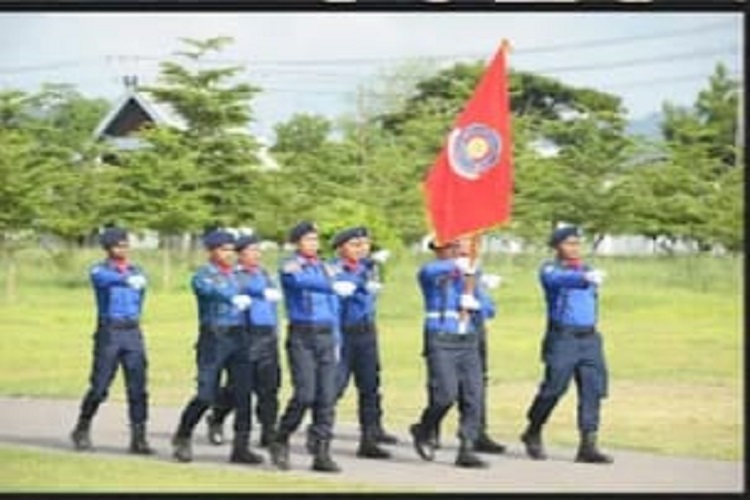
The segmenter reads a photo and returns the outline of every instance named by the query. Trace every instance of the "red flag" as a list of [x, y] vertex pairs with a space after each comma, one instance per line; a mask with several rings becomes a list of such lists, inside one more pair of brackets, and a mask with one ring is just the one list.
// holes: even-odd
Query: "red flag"
[[512, 159], [509, 94], [505, 50], [501, 48], [483, 75], [464, 109], [459, 115], [440, 153], [428, 174], [424, 184], [428, 214], [438, 242], [442, 243], [509, 221], [512, 193]]

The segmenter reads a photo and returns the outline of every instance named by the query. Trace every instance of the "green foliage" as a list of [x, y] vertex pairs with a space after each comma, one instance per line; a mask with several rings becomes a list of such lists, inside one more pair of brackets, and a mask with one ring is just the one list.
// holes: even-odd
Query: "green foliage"
[[324, 253], [331, 253], [330, 242], [336, 233], [346, 228], [365, 225], [371, 233], [371, 238], [374, 245], [394, 251], [400, 250], [401, 246], [398, 235], [390, 226], [384, 215], [371, 207], [357, 201], [342, 199], [336, 199], [315, 208], [312, 214], [312, 219], [318, 224]]
[[[264, 204], [255, 194], [255, 180], [258, 175], [257, 143], [247, 128], [252, 120], [251, 101], [260, 89], [246, 83], [232, 83], [244, 69], [240, 66], [205, 68], [204, 60], [213, 53], [219, 52], [231, 42], [231, 38], [219, 37], [206, 40], [182, 39], [188, 50], [177, 52], [176, 56], [187, 60], [182, 62], [166, 61], [161, 63], [160, 84], [144, 88], [159, 101], [172, 107], [188, 123], [182, 134], [183, 153], [190, 150], [190, 159], [172, 158], [176, 162], [182, 164], [183, 174], [187, 165], [195, 163], [196, 168], [189, 173], [193, 178], [185, 182], [195, 184], [201, 179], [201, 197], [212, 223], [228, 226], [253, 225], [257, 207]], [[182, 206], [193, 206], [193, 200], [183, 201]], [[195, 218], [187, 214], [179, 218]], [[190, 198], [194, 188], [187, 191]]]

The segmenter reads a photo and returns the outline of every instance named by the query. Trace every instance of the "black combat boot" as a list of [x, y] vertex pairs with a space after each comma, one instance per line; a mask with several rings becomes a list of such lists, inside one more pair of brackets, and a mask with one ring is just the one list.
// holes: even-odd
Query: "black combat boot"
[[144, 423], [133, 424], [131, 430], [131, 440], [129, 450], [130, 453], [142, 455], [150, 455], [155, 453], [153, 449], [149, 445], [146, 438], [146, 427]]
[[249, 433], [245, 431], [246, 432], [235, 432], [232, 450], [230, 457], [230, 462], [235, 463], [248, 464], [255, 465], [262, 464], [264, 461], [262, 456], [253, 452], [249, 447]]
[[478, 456], [478, 455], [474, 453], [474, 445], [469, 441], [462, 438], [458, 453], [454, 464], [459, 467], [470, 468], [484, 468], [489, 465]]
[[73, 442], [75, 449], [79, 451], [84, 451], [92, 449], [92, 443], [90, 437], [90, 420], [83, 419], [79, 419], [74, 429], [71, 434], [71, 439]]
[[382, 424], [377, 424], [375, 431], [375, 439], [377, 443], [386, 444], [391, 444], [393, 445], [398, 444], [399, 440], [396, 436], [386, 432], [382, 426]]
[[412, 424], [409, 429], [413, 439], [413, 445], [419, 456], [426, 461], [433, 461], [435, 457], [435, 449], [434, 444], [427, 432], [425, 432], [420, 424]]
[[534, 460], [546, 460], [547, 456], [542, 442], [541, 433], [541, 429], [529, 426], [520, 437], [525, 446], [527, 455]]
[[434, 449], [437, 450], [441, 448], [440, 437], [440, 431], [439, 427], [436, 427], [430, 432], [429, 437], [430, 440]]
[[577, 455], [575, 461], [585, 463], [610, 464], [614, 461], [612, 457], [601, 452], [597, 446], [597, 437], [596, 432], [582, 432], [580, 443]]
[[391, 458], [391, 454], [378, 446], [377, 435], [377, 429], [365, 429], [362, 433], [360, 440], [359, 447], [356, 453], [357, 456], [361, 458], [386, 459]]
[[261, 436], [259, 441], [259, 445], [261, 448], [265, 448], [269, 447], [272, 442], [274, 438], [274, 432], [272, 426], [263, 426], [261, 432]]
[[269, 447], [272, 463], [280, 470], [287, 470], [290, 468], [289, 457], [289, 438], [288, 434], [278, 432], [270, 444]]
[[316, 452], [318, 442], [311, 431], [312, 427], [310, 424], [306, 428], [306, 437], [305, 446], [307, 451], [310, 455], [314, 455]]
[[224, 443], [223, 426], [223, 422], [217, 419], [216, 415], [212, 413], [206, 416], [207, 429], [207, 434], [209, 442], [214, 445], [220, 445]]
[[480, 453], [495, 454], [503, 454], [506, 450], [505, 446], [495, 441], [484, 431], [480, 433], [480, 434], [477, 440], [475, 441], [474, 446], [475, 451]]
[[322, 472], [340, 472], [341, 470], [337, 463], [330, 457], [330, 440], [318, 440], [317, 447], [312, 466], [312, 470]]
[[172, 440], [174, 458], [181, 462], [186, 463], [192, 461], [192, 453], [191, 438], [188, 436], [180, 436], [176, 434]]

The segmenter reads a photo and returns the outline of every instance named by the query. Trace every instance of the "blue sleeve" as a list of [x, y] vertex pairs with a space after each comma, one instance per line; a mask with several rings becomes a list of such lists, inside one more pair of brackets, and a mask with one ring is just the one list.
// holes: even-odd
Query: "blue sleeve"
[[481, 305], [481, 309], [484, 317], [490, 319], [495, 317], [496, 313], [496, 306], [494, 301], [489, 293], [481, 286], [476, 286], [476, 295]]
[[246, 285], [242, 288], [241, 292], [248, 295], [253, 298], [264, 299], [265, 297], [264, 293], [267, 287], [264, 279], [248, 279]]
[[116, 285], [126, 285], [126, 276], [102, 264], [97, 264], [91, 268], [90, 276], [93, 286], [98, 289], [105, 288]]
[[193, 277], [191, 281], [192, 289], [198, 296], [213, 299], [218, 299], [231, 304], [232, 299], [236, 294], [234, 287], [222, 286], [217, 285], [208, 275], [208, 274], [202, 271], [198, 271]]
[[548, 264], [543, 266], [540, 272], [540, 280], [545, 287], [553, 289], [558, 288], [585, 288], [589, 286], [589, 282], [584, 278], [585, 272], [581, 270], [567, 269], [561, 268], [552, 264]]
[[300, 270], [294, 271], [286, 271], [283, 266], [280, 272], [280, 278], [284, 286], [317, 292], [333, 294], [334, 292], [331, 286], [331, 282], [326, 276], [316, 273], [307, 273]]
[[437, 260], [424, 265], [419, 273], [419, 278], [420, 282], [427, 284], [435, 281], [436, 279], [453, 272], [457, 269], [455, 262], [452, 260]]

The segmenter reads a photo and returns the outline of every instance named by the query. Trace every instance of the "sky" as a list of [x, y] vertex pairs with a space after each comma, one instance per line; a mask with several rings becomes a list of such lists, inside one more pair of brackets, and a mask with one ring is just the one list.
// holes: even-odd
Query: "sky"
[[413, 58], [438, 57], [443, 65], [459, 60], [489, 59], [505, 37], [513, 44], [509, 62], [514, 69], [536, 71], [576, 86], [586, 86], [620, 95], [631, 119], [640, 119], [661, 109], [664, 100], [690, 106], [719, 61], [725, 63], [733, 75], [744, 75], [741, 13], [581, 12], [432, 12], [320, 12], [42, 13], [0, 13], [0, 88], [19, 88], [34, 92], [42, 82], [74, 83], [83, 94], [115, 100], [123, 93], [122, 75], [136, 74], [144, 85], [155, 83], [160, 59], [181, 48], [179, 38], [234, 37], [235, 43], [218, 57], [247, 63], [246, 80], [266, 89], [255, 99], [253, 132], [270, 139], [274, 125], [298, 112], [319, 113], [332, 117], [354, 112], [356, 86]]

